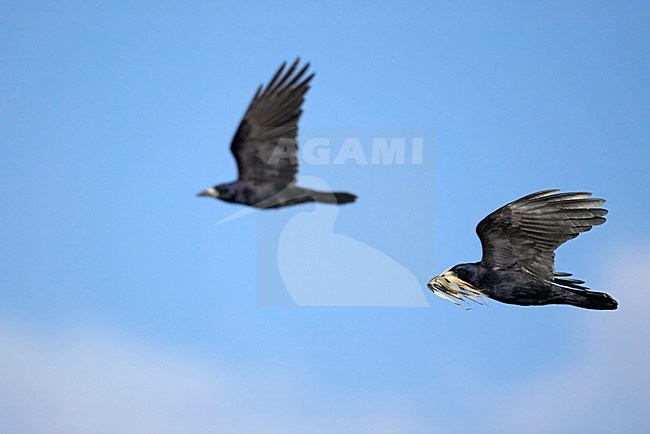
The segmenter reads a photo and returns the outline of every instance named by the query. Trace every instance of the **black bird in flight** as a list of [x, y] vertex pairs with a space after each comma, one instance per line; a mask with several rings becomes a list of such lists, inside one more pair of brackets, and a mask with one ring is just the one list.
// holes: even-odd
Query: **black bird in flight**
[[308, 202], [318, 202], [336, 204], [354, 202], [356, 195], [340, 192], [324, 192], [311, 190], [297, 186], [295, 176], [298, 170], [297, 143], [298, 122], [302, 113], [301, 107], [313, 77], [313, 73], [303, 79], [309, 67], [308, 63], [297, 72], [299, 58], [293, 63], [285, 73], [286, 62], [281, 65], [265, 89], [260, 85], [247, 110], [231, 143], [231, 150], [236, 160], [238, 168], [238, 179], [233, 182], [216, 185], [198, 194], [198, 196], [213, 197], [224, 201], [238, 203], [259, 208], [276, 208]]
[[612, 310], [617, 308], [617, 302], [607, 294], [588, 290], [583, 281], [572, 278], [570, 273], [556, 272], [554, 266], [555, 250], [566, 241], [572, 239], [596, 226], [604, 223], [607, 210], [600, 207], [606, 200], [591, 197], [591, 193], [582, 192], [562, 193], [557, 190], [544, 190], [524, 197], [508, 204], [491, 213], [478, 224], [476, 231], [482, 244], [483, 254], [480, 262], [456, 265], [428, 282], [429, 289], [437, 295], [463, 308], [469, 300], [480, 303], [480, 297], [485, 296], [504, 303], [527, 306], [532, 305], [565, 304], [588, 309]]

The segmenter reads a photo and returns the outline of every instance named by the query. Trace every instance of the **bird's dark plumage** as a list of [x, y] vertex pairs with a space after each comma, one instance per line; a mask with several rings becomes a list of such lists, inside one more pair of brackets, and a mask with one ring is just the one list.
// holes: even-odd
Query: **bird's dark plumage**
[[348, 193], [314, 191], [297, 186], [295, 176], [298, 169], [297, 140], [298, 122], [302, 113], [302, 105], [314, 74], [306, 75], [310, 64], [304, 65], [300, 70], [298, 58], [285, 72], [286, 64], [282, 64], [266, 87], [260, 86], [253, 98], [236, 132], [231, 144], [231, 150], [236, 160], [238, 168], [238, 179], [234, 182], [216, 186], [199, 193], [199, 196], [207, 196], [261, 208], [276, 208], [310, 201], [338, 204], [353, 202], [357, 197]]
[[429, 282], [429, 287], [434, 293], [457, 303], [468, 299], [476, 301], [479, 296], [486, 296], [506, 303], [522, 305], [567, 304], [590, 309], [616, 309], [617, 302], [606, 294], [587, 290], [583, 281], [572, 278], [570, 273], [554, 271], [555, 250], [565, 242], [605, 222], [606, 210], [600, 207], [605, 201], [585, 192], [561, 193], [557, 190], [544, 190], [524, 197], [508, 204], [491, 213], [478, 224], [476, 230], [482, 244], [483, 256], [479, 263], [457, 265]]

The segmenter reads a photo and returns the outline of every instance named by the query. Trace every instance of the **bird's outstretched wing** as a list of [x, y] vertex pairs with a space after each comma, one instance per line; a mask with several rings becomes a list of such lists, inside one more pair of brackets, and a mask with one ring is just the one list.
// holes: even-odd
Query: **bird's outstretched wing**
[[600, 207], [606, 200], [591, 197], [591, 193], [582, 192], [562, 193], [557, 190], [546, 190], [531, 194], [508, 204], [491, 213], [479, 223], [476, 229], [483, 248], [482, 265], [491, 268], [505, 268], [513, 266], [519, 266], [548, 281], [558, 280], [561, 285], [580, 287], [581, 281], [568, 278], [569, 273], [554, 273], [554, 252], [560, 245], [597, 225], [604, 224], [607, 211]]
[[297, 153], [297, 125], [302, 112], [301, 106], [314, 74], [303, 78], [310, 64], [307, 64], [296, 73], [300, 59], [296, 60], [285, 72], [286, 63], [283, 63], [266, 87], [259, 87], [248, 108], [231, 143], [231, 150], [237, 162], [239, 172], [238, 179], [259, 183], [270, 182], [281, 184], [287, 184], [293, 181], [298, 168]]

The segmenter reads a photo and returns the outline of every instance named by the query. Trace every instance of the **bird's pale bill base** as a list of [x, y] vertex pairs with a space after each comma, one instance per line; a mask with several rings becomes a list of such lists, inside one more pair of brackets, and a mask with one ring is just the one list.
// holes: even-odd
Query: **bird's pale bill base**
[[464, 309], [471, 309], [468, 305], [469, 301], [483, 305], [482, 298], [486, 295], [475, 287], [459, 278], [450, 271], [445, 271], [440, 275], [430, 280], [427, 285], [432, 292], [437, 296], [443, 299], [451, 302]]
[[213, 187], [211, 187], [197, 194], [197, 197], [208, 197], [219, 198], [219, 193], [217, 189]]

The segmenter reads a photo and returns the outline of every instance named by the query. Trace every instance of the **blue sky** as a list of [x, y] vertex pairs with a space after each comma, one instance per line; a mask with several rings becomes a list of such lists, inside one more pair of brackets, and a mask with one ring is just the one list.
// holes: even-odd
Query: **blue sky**
[[[421, 432], [643, 432], [650, 424], [645, 394], [650, 382], [650, 328], [645, 320], [650, 289], [642, 271], [650, 267], [650, 240], [646, 229], [650, 128], [650, 7], [642, 2], [282, 2], [1, 2], [0, 7], [0, 210], [0, 344], [0, 430], [10, 432]], [[241, 208], [194, 197], [200, 189], [235, 178], [236, 169], [227, 146], [256, 87], [268, 79], [282, 61], [298, 57], [311, 62], [316, 75], [301, 122], [301, 136], [422, 137], [425, 143], [422, 165], [301, 165], [300, 175], [307, 181], [358, 194], [359, 202], [335, 210], [310, 205], [250, 215], [221, 224], [215, 224]], [[452, 264], [479, 260], [481, 248], [473, 228], [486, 214], [517, 197], [545, 188], [591, 191], [607, 200], [608, 222], [559, 249], [557, 268], [583, 278], [593, 289], [609, 291], [621, 303], [617, 312], [592, 312], [564, 307], [523, 308], [496, 303], [465, 312], [426, 293], [424, 282]], [[312, 214], [314, 224], [324, 223], [321, 242], [360, 256], [335, 280], [319, 280], [318, 291], [378, 293], [376, 276], [419, 282], [427, 307], [298, 307], [282, 277], [279, 241], [290, 240], [288, 253], [305, 251], [316, 241], [293, 236]], [[323, 263], [315, 263], [305, 273], [336, 279]], [[375, 252], [392, 266], [377, 266]]]

